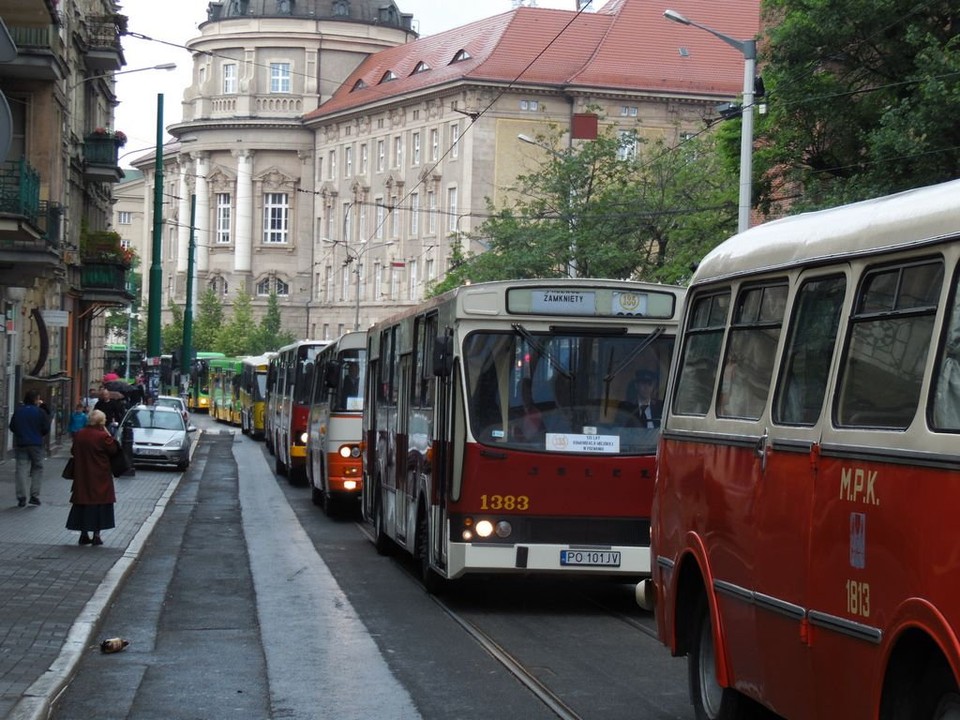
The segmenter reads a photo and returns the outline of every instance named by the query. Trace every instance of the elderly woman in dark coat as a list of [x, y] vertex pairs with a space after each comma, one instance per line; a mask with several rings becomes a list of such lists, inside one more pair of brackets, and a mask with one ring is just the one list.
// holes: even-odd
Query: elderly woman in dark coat
[[116, 497], [110, 457], [122, 451], [116, 440], [105, 428], [106, 416], [101, 410], [93, 410], [89, 416], [87, 425], [75, 434], [71, 452], [74, 462], [74, 477], [71, 498], [71, 508], [66, 524], [66, 529], [80, 531], [79, 545], [103, 545], [100, 530], [115, 528], [114, 507]]

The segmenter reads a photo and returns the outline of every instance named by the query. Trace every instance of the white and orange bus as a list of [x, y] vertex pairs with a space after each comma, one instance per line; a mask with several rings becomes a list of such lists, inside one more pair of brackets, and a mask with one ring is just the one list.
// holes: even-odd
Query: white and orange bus
[[362, 488], [361, 429], [366, 371], [366, 335], [362, 332], [351, 332], [343, 335], [322, 350], [317, 356], [311, 392], [311, 400], [307, 428], [307, 449], [306, 470], [314, 504], [323, 507], [329, 516], [340, 510], [358, 509]]
[[653, 491], [660, 402], [671, 358], [683, 289], [669, 286], [620, 281], [566, 279], [492, 282], [461, 287], [378, 324], [368, 331], [363, 504], [364, 516], [372, 521], [378, 551], [385, 552], [394, 544], [418, 559], [427, 589], [469, 573], [540, 573], [609, 575], [637, 579], [650, 572], [649, 513]]
[[307, 425], [310, 403], [310, 393], [314, 372], [316, 356], [329, 342], [324, 341], [300, 340], [279, 349], [268, 365], [265, 429], [268, 447], [275, 456], [277, 474], [285, 476], [293, 483], [303, 482], [306, 477], [305, 461], [306, 457]]
[[698, 718], [737, 718], [747, 697], [788, 718], [911, 719], [960, 718], [960, 533], [956, 533], [960, 484], [960, 181], [789, 218], [752, 228], [716, 247], [699, 265], [688, 292], [676, 364], [665, 410], [653, 518], [653, 579], [637, 588], [642, 601], [654, 590], [659, 636], [675, 655], [688, 654], [692, 701]]

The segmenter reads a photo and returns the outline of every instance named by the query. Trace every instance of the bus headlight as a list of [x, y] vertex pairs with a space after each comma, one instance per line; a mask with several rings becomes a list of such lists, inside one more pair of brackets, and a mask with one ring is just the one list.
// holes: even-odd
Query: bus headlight
[[356, 458], [360, 457], [360, 448], [357, 446], [344, 445], [339, 448], [339, 455], [343, 458]]
[[476, 525], [476, 532], [479, 537], [486, 538], [492, 534], [494, 530], [493, 524], [487, 520], [479, 520]]
[[301, 434], [300, 439], [301, 444], [306, 445], [308, 441], [309, 435], [307, 432], [305, 432]]
[[507, 538], [512, 532], [512, 528], [511, 524], [507, 521], [501, 519], [496, 525], [495, 531], [497, 536], [501, 538]]

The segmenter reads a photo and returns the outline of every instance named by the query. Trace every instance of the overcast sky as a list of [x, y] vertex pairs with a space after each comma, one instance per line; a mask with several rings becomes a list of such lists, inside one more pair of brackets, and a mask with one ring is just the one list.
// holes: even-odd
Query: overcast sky
[[[152, 70], [121, 75], [117, 79], [117, 95], [120, 103], [115, 112], [115, 128], [127, 134], [129, 140], [123, 152], [154, 148], [157, 138], [157, 94], [163, 94], [163, 126], [166, 127], [182, 119], [181, 104], [184, 89], [190, 84], [192, 62], [188, 51], [173, 45], [184, 45], [187, 40], [198, 35], [197, 26], [206, 19], [207, 0], [121, 0], [122, 12], [129, 17], [129, 31], [152, 38], [147, 40], [126, 36], [122, 40], [127, 70], [169, 63], [177, 63], [176, 71]], [[427, 36], [510, 10], [513, 6], [512, 0], [395, 0], [402, 13], [413, 13], [415, 25], [421, 36]], [[576, 0], [536, 0], [537, 7], [576, 10]], [[606, 0], [594, 0], [594, 4], [602, 5]]]

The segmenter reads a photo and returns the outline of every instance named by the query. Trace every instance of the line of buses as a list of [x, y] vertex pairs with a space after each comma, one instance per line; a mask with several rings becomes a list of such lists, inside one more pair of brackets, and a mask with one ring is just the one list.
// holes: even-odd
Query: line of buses
[[906, 193], [767, 223], [733, 237], [703, 258], [688, 289], [640, 283], [581, 279], [496, 282], [460, 288], [333, 343], [301, 341], [268, 360], [265, 435], [280, 473], [309, 481], [318, 505], [358, 501], [380, 552], [399, 551], [416, 558], [428, 590], [470, 573], [554, 573], [639, 578], [638, 601], [655, 610], [659, 638], [676, 655], [687, 655], [695, 716], [715, 720], [752, 716], [758, 703], [786, 718], [881, 718], [885, 720], [958, 720], [960, 707], [960, 533], [955, 532], [960, 498], [960, 180]]

